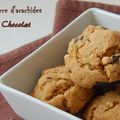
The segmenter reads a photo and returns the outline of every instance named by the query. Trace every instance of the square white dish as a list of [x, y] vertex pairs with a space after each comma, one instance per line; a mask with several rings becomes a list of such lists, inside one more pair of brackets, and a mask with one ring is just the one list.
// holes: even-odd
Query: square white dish
[[67, 50], [68, 44], [70, 40], [76, 36], [78, 36], [84, 29], [86, 27], [90, 24], [95, 25], [100, 25], [107, 28], [114, 30], [120, 31], [120, 26], [119, 28], [120, 20], [120, 16], [109, 12], [94, 8], [93, 8], [86, 11], [82, 14], [66, 27], [52, 38], [49, 41], [39, 48], [34, 52], [23, 60], [8, 71], [0, 77], [0, 91], [4, 96], [10, 105], [17, 114], [21, 117], [26, 120], [80, 120], [80, 118], [63, 111], [56, 108], [28, 95], [33, 88], [37, 81], [42, 71], [43, 70], [47, 68], [54, 67], [58, 65], [63, 64], [63, 57]]

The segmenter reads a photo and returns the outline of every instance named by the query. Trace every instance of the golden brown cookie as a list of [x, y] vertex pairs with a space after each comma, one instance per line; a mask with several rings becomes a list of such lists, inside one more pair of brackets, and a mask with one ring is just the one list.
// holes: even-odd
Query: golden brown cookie
[[116, 92], [109, 92], [105, 94], [106, 95], [96, 97], [90, 104], [86, 109], [85, 115], [83, 116], [85, 116], [85, 120], [120, 120], [120, 94], [119, 94]]
[[81, 35], [76, 38], [75, 38], [69, 43], [68, 52], [64, 57], [66, 66], [69, 67], [69, 68], [71, 72], [71, 78], [73, 81], [73, 82], [86, 88], [92, 88], [96, 83], [97, 82], [110, 82], [118, 80], [120, 80], [120, 33], [106, 29], [103, 28], [99, 26], [93, 26], [89, 25], [84, 31]]
[[83, 108], [88, 101], [91, 97], [93, 95], [93, 91], [89, 89], [86, 89], [74, 84], [70, 78], [70, 74], [67, 68], [63, 66], [60, 67], [52, 68], [44, 71], [41, 76], [39, 80], [38, 81], [37, 85], [35, 87], [33, 94], [33, 96], [39, 99], [52, 105], [61, 109], [69, 112], [73, 114], [76, 113]]

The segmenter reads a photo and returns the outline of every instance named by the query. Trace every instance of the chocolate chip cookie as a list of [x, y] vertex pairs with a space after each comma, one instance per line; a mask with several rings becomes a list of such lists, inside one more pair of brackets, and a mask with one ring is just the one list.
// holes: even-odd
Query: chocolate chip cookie
[[68, 51], [64, 58], [65, 60], [65, 65], [69, 68], [71, 73], [70, 75], [73, 82], [85, 88], [91, 88], [98, 82], [110, 82], [120, 80], [120, 33], [118, 32], [106, 29], [103, 28], [99, 26], [95, 26], [89, 25], [83, 32], [81, 35], [73, 39], [69, 44]]
[[93, 94], [93, 91], [90, 89], [83, 88], [78, 85], [74, 84], [70, 77], [70, 73], [68, 69], [64, 66], [59, 66], [61, 67], [52, 68], [44, 71], [41, 76], [39, 80], [38, 81], [37, 85], [36, 85], [34, 90], [32, 96], [37, 98], [43, 101], [61, 109], [65, 111], [69, 112], [73, 114], [78, 112], [78, 111], [82, 109], [89, 100]]

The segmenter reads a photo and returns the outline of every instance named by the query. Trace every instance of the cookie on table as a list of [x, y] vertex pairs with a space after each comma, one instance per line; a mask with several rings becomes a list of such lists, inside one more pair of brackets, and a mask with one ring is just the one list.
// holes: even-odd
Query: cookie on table
[[78, 111], [82, 109], [89, 100], [93, 94], [93, 91], [90, 89], [86, 89], [74, 84], [71, 79], [70, 76], [69, 72], [67, 68], [63, 66], [59, 66], [61, 67], [52, 68], [44, 71], [41, 76], [39, 80], [38, 81], [37, 85], [36, 85], [34, 90], [32, 96], [39, 99], [56, 107], [58, 107], [58, 108], [71, 113], [73, 114], [78, 112]]
[[99, 26], [95, 26], [89, 25], [83, 32], [81, 35], [76, 38], [73, 39], [69, 44], [68, 51], [64, 58], [65, 60], [65, 65], [70, 68], [71, 74], [71, 78], [73, 81], [73, 82], [86, 88], [92, 88], [96, 83], [97, 82], [110, 82], [120, 80], [120, 33], [115, 31], [110, 31], [112, 30], [105, 29]]
[[86, 109], [86, 111], [84, 115], [85, 116], [85, 120], [120, 120], [120, 94], [116, 92], [109, 92], [104, 95], [96, 97], [90, 104]]

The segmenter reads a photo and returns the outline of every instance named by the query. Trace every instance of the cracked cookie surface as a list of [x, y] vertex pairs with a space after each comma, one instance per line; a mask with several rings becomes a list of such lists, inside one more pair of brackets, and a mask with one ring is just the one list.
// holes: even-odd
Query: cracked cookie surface
[[94, 99], [87, 108], [84, 117], [85, 115], [85, 120], [120, 120], [120, 94], [116, 92], [112, 92], [114, 91], [110, 92], [109, 92], [102, 96], [99, 96]]
[[70, 76], [69, 70], [64, 66], [59, 66], [61, 67], [52, 68], [44, 71], [41, 76], [39, 80], [38, 81], [37, 85], [36, 85], [34, 90], [32, 96], [37, 98], [52, 105], [61, 109], [65, 111], [69, 112], [73, 114], [76, 113], [83, 108], [88, 101], [91, 97], [93, 95], [93, 91], [90, 89], [86, 89], [74, 84], [71, 79]]
[[110, 82], [118, 80], [120, 80], [120, 33], [115, 31], [110, 31], [112, 30], [105, 29], [99, 26], [95, 26], [89, 25], [83, 32], [81, 35], [76, 38], [73, 39], [69, 44], [68, 51], [64, 58], [65, 60], [65, 65], [70, 69], [71, 73], [72, 74], [70, 74], [73, 81], [73, 82], [86, 88], [92, 88], [96, 83], [97, 82]]

